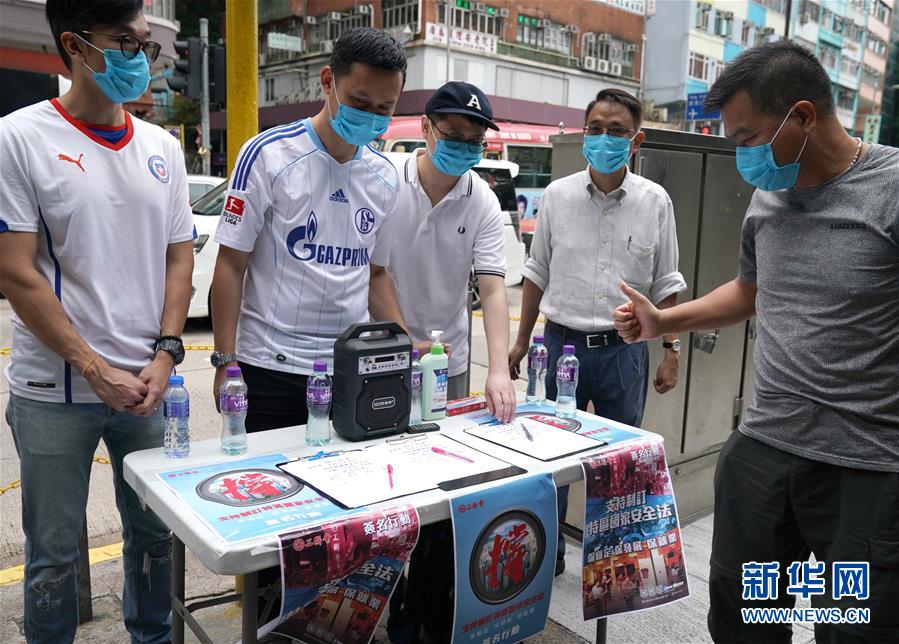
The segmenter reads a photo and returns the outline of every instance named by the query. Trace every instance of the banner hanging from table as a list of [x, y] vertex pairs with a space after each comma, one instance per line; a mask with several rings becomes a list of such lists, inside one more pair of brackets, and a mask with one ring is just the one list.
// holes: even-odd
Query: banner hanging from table
[[659, 606], [687, 597], [689, 592], [676, 506], [662, 441], [644, 440], [599, 455], [582, 457], [586, 489], [585, 523], [583, 549], [583, 608], [585, 621]]
[[181, 498], [212, 532], [228, 542], [234, 542], [279, 532], [305, 524], [313, 523], [320, 524], [323, 519], [345, 511], [321, 496], [318, 492], [278, 469], [277, 464], [288, 460], [285, 455], [278, 453], [267, 455], [161, 472], [158, 477]]
[[455, 553], [455, 608], [452, 643], [457, 644], [496, 644], [500, 642], [519, 642], [542, 631], [547, 621], [553, 579], [558, 525], [556, 506], [556, 489], [550, 473], [520, 479], [478, 492], [457, 497], [451, 500]]
[[370, 512], [313, 528], [281, 536], [282, 602], [280, 617], [259, 630], [260, 637], [272, 631], [310, 644], [353, 643], [369, 642], [396, 586], [409, 555], [417, 543], [419, 532], [419, 518], [414, 506], [408, 505], [377, 512]]

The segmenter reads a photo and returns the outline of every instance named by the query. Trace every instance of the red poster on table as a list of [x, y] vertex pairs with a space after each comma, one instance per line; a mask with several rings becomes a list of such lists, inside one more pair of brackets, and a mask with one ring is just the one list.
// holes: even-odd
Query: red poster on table
[[419, 520], [415, 507], [407, 505], [378, 512], [369, 512], [312, 528], [280, 536], [283, 585], [281, 617], [260, 632], [276, 632], [311, 644], [352, 643], [369, 643], [396, 586], [411, 550], [416, 546], [419, 533]]

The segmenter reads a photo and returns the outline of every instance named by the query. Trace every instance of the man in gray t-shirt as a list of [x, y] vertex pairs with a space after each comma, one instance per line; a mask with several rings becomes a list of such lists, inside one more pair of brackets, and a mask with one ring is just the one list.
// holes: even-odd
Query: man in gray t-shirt
[[[737, 145], [737, 166], [744, 179], [757, 187], [744, 221], [738, 278], [701, 298], [660, 312], [642, 295], [622, 285], [631, 301], [615, 310], [615, 325], [626, 342], [645, 341], [663, 334], [735, 324], [756, 315], [758, 333], [755, 349], [756, 393], [742, 424], [722, 449], [715, 478], [715, 518], [711, 560], [709, 630], [715, 642], [790, 642], [790, 624], [745, 624], [741, 608], [792, 608], [798, 588], [809, 585], [813, 607], [840, 610], [869, 609], [868, 623], [815, 624], [816, 642], [899, 641], [899, 611], [895, 610], [899, 584], [899, 149], [867, 144], [849, 135], [838, 121], [828, 75], [810, 50], [785, 40], [749, 49], [728, 65], [708, 94], [708, 108], [720, 109], [727, 134]], [[776, 587], [767, 587], [763, 564], [775, 564]], [[853, 566], [865, 570], [867, 577], [846, 574]], [[803, 566], [813, 551], [817, 565]]]

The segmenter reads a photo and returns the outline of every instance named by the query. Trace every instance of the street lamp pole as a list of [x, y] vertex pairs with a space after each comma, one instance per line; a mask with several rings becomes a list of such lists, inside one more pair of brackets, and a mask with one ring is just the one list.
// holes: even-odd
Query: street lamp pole
[[451, 51], [451, 35], [453, 12], [454, 11], [453, 4], [454, 0], [446, 0], [446, 9], [445, 13], [447, 30], [446, 53], [446, 82], [451, 81], [450, 73]]

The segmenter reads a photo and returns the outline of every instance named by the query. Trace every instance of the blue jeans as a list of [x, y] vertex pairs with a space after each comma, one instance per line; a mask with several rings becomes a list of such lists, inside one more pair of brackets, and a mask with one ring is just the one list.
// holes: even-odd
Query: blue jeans
[[148, 419], [113, 410], [104, 404], [72, 404], [40, 402], [11, 395], [5, 417], [11, 428], [20, 462], [22, 486], [22, 524], [25, 535], [24, 629], [28, 644], [70, 642], [74, 640], [77, 623], [77, 596], [75, 567], [80, 535], [84, 524], [92, 459], [101, 438], [107, 446], [113, 468], [117, 507], [122, 519], [124, 580], [123, 605], [124, 621], [134, 644], [169, 642], [171, 638], [171, 535], [169, 529], [152, 511], [142, 509], [138, 496], [123, 479], [123, 459], [129, 452], [162, 446], [163, 420], [161, 412]]
[[[579, 378], [576, 393], [576, 402], [578, 410], [586, 410], [589, 402], [593, 403], [595, 414], [638, 428], [642, 421], [647, 393], [649, 360], [647, 343], [621, 344], [608, 347], [588, 349], [584, 343], [567, 338], [553, 325], [546, 325], [545, 342], [549, 355], [546, 383], [547, 399], [555, 400], [557, 393], [555, 374], [555, 365], [562, 353], [563, 344], [575, 345], [575, 354], [579, 362]], [[568, 507], [568, 485], [557, 489], [558, 510], [560, 523], [565, 519]], [[565, 543], [560, 531], [558, 538], [557, 558], [563, 558], [565, 551]]]

